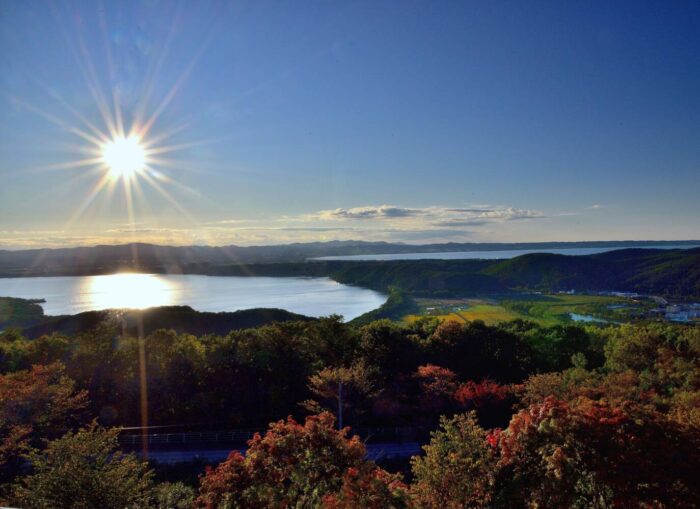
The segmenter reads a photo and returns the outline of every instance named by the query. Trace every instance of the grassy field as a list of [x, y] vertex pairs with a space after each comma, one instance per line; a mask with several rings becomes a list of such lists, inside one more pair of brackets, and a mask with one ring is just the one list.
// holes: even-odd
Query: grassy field
[[419, 299], [420, 313], [405, 316], [404, 321], [411, 322], [425, 316], [434, 316], [442, 320], [468, 321], [481, 320], [488, 324], [494, 324], [519, 318], [534, 321], [544, 325], [571, 323], [570, 313], [617, 321], [622, 317], [622, 311], [611, 309], [607, 306], [617, 306], [632, 303], [627, 299], [605, 296], [556, 294], [557, 295], [525, 295], [500, 299], [459, 299], [439, 300]]
[[434, 316], [442, 320], [468, 321], [481, 320], [489, 324], [493, 324], [518, 318], [523, 318], [520, 313], [514, 312], [507, 309], [496, 301], [482, 299], [438, 300], [418, 299], [417, 302], [421, 309], [421, 313], [408, 315], [404, 317], [404, 321], [411, 322], [425, 316]]
[[520, 318], [519, 314], [509, 310], [500, 305], [483, 303], [471, 306], [463, 311], [459, 312], [459, 316], [471, 321], [476, 320], [481, 320], [489, 324], [504, 321], [508, 321], [516, 318]]

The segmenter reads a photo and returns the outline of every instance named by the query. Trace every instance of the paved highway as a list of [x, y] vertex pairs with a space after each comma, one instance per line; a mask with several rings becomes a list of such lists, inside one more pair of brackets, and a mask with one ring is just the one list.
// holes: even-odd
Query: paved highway
[[[228, 448], [215, 449], [151, 450], [148, 454], [149, 460], [163, 464], [171, 464], [184, 463], [198, 461], [209, 464], [216, 464], [225, 460], [232, 449]], [[421, 444], [416, 442], [414, 443], [372, 443], [366, 445], [367, 451], [367, 458], [371, 460], [382, 460], [398, 458], [408, 458], [421, 452]], [[245, 453], [245, 449], [237, 448], [241, 453]], [[138, 451], [137, 454], [142, 455]]]

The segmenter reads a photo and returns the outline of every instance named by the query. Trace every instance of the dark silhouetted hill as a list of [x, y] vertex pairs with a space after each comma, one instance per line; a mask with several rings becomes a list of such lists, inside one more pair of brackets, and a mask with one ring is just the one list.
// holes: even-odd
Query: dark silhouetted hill
[[143, 310], [118, 310], [90, 311], [74, 315], [45, 317], [37, 323], [22, 330], [25, 337], [34, 338], [55, 332], [70, 335], [91, 330], [106, 322], [113, 322], [125, 332], [132, 335], [138, 335], [140, 331], [146, 335], [158, 329], [170, 329], [199, 336], [207, 334], [225, 335], [232, 330], [257, 327], [275, 322], [298, 321], [309, 321], [313, 318], [279, 309], [262, 308], [221, 313], [199, 312], [188, 306], [170, 306], [166, 307], [156, 307]]
[[8, 297], [0, 297], [0, 330], [17, 327], [20, 328], [35, 324], [44, 319], [43, 309], [39, 304], [42, 300], [31, 300]]

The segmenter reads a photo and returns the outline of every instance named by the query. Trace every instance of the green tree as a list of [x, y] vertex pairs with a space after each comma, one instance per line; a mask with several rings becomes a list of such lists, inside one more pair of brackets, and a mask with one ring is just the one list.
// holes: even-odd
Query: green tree
[[325, 368], [309, 378], [309, 388], [316, 399], [304, 401], [303, 405], [306, 409], [314, 413], [318, 413], [324, 410], [337, 411], [342, 398], [342, 407], [344, 415], [344, 422], [348, 422], [356, 425], [358, 417], [366, 412], [373, 397], [377, 395], [377, 370], [361, 362], [349, 367]]
[[154, 489], [152, 494], [154, 501], [154, 509], [192, 509], [195, 498], [195, 491], [190, 487], [181, 482], [171, 483], [159, 483]]
[[104, 429], [93, 424], [74, 433], [70, 432], [60, 438], [49, 443], [45, 451], [35, 451], [29, 457], [34, 472], [20, 481], [15, 492], [16, 503], [25, 509], [106, 509], [145, 508], [151, 507], [152, 473], [145, 462], [140, 461], [133, 455], [125, 455], [117, 450], [117, 429]]
[[520, 336], [499, 328], [487, 326], [481, 320], [463, 324], [448, 319], [438, 326], [427, 342], [426, 348], [431, 363], [451, 369], [462, 379], [478, 380], [488, 378], [501, 382], [520, 382], [531, 369], [531, 351], [529, 346]]
[[489, 507], [492, 496], [496, 461], [493, 451], [487, 444], [487, 432], [478, 426], [474, 411], [449, 418], [443, 417], [441, 421], [441, 429], [432, 433], [430, 444], [423, 447], [425, 455], [412, 458], [412, 469], [414, 476], [411, 492], [417, 507], [427, 509], [448, 509], [481, 508]]
[[367, 364], [377, 366], [381, 371], [382, 378], [387, 382], [399, 374], [414, 370], [420, 361], [420, 343], [416, 334], [410, 334], [414, 332], [388, 320], [384, 319], [370, 323], [360, 329], [360, 341], [355, 355]]

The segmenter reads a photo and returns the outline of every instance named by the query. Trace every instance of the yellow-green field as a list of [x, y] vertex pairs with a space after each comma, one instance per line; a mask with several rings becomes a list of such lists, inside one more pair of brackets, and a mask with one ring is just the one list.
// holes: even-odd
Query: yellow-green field
[[512, 312], [499, 305], [485, 304], [479, 304], [465, 310], [448, 313], [431, 313], [415, 314], [406, 316], [404, 320], [410, 323], [419, 319], [425, 316], [435, 316], [441, 320], [451, 320], [463, 322], [468, 321], [481, 320], [490, 325], [519, 318], [525, 318], [518, 313]]
[[421, 313], [406, 316], [403, 320], [409, 323], [426, 316], [433, 316], [443, 320], [468, 321], [481, 320], [490, 325], [519, 318], [534, 321], [544, 325], [553, 325], [570, 321], [569, 314], [573, 313], [615, 320], [607, 306], [617, 304], [629, 304], [630, 300], [614, 297], [591, 295], [579, 295], [557, 294], [553, 295], [531, 296], [532, 301], [527, 297], [515, 299], [503, 299], [499, 301], [488, 299], [447, 299], [443, 300], [417, 299], [418, 304], [421, 308]]

